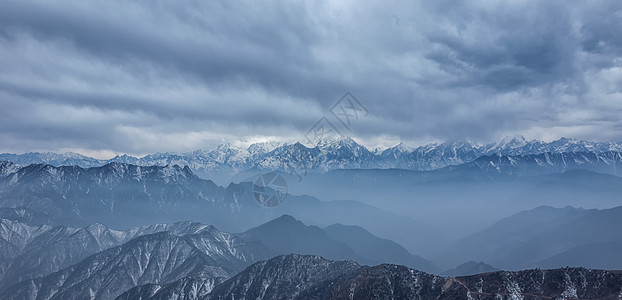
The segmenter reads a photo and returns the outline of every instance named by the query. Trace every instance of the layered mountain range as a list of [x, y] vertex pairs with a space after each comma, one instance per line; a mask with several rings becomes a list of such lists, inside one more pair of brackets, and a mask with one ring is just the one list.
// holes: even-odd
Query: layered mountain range
[[[618, 299], [622, 291], [622, 272], [574, 268], [543, 270], [538, 269], [515, 272], [500, 271], [461, 277], [442, 277], [404, 266], [389, 264], [369, 266], [346, 260], [328, 260], [318, 256], [293, 254], [273, 257], [278, 253], [256, 240], [258, 231], [264, 231], [273, 224], [251, 230], [247, 233], [239, 235], [222, 232], [211, 226], [188, 222], [147, 226], [124, 231], [112, 230], [98, 224], [82, 228], [34, 226], [14, 221], [0, 220], [0, 243], [5, 250], [1, 259], [4, 271], [0, 279], [0, 298], [5, 299], [287, 299], [548, 299], [554, 298], [578, 299]], [[276, 238], [287, 244], [288, 237], [275, 232]], [[324, 228], [334, 236], [335, 228]], [[335, 248], [316, 240], [327, 249]], [[373, 247], [386, 247], [385, 241]], [[351, 241], [339, 241], [347, 245], [353, 245]], [[309, 240], [318, 238], [306, 233]]]
[[447, 242], [443, 234], [424, 223], [371, 206], [352, 201], [321, 201], [314, 197], [289, 195], [282, 205], [269, 209], [262, 206], [253, 198], [253, 183], [230, 184], [226, 187], [221, 187], [209, 180], [198, 178], [188, 167], [170, 166], [159, 166], [145, 167], [120, 163], [111, 163], [102, 167], [84, 168], [73, 166], [30, 165], [25, 167], [19, 167], [10, 162], [1, 162], [0, 169], [5, 176], [0, 176], [0, 217], [41, 225], [87, 226], [95, 221], [119, 229], [126, 229], [137, 226], [190, 220], [212, 224], [227, 231], [240, 232], [259, 225], [284, 214], [290, 214], [314, 224], [329, 225], [336, 223], [358, 225], [362, 226], [374, 234], [400, 241], [405, 240], [395, 228], [410, 228], [409, 239], [414, 237], [419, 241], [416, 251], [429, 252]]
[[[497, 209], [505, 215], [532, 208], [538, 205], [610, 207], [618, 205], [622, 184], [620, 177], [622, 154], [616, 151], [617, 143], [596, 143], [566, 139], [548, 143], [515, 139], [493, 145], [483, 146], [461, 143], [439, 145], [434, 149], [439, 157], [471, 157], [463, 153], [475, 153], [471, 161], [428, 171], [397, 169], [329, 169], [364, 166], [360, 164], [337, 164], [333, 162], [373, 161], [384, 154], [373, 153], [349, 139], [308, 148], [300, 144], [283, 145], [269, 151], [256, 145], [250, 148], [254, 154], [247, 158], [269, 157], [311, 164], [316, 161], [323, 161], [321, 172], [309, 172], [301, 183], [296, 175], [286, 170], [279, 171], [286, 179], [291, 188], [286, 202], [268, 211], [255, 202], [251, 182], [231, 183], [223, 187], [196, 175], [191, 167], [174, 165], [144, 166], [114, 162], [99, 167], [57, 166], [42, 164], [21, 165], [10, 161], [0, 162], [0, 217], [43, 224], [82, 226], [97, 222], [120, 228], [190, 220], [210, 223], [229, 231], [239, 232], [287, 213], [312, 224], [325, 225], [336, 223], [361, 226], [374, 234], [397, 241], [412, 252], [426, 256], [448, 246], [447, 234], [463, 235], [500, 219], [496, 214], [487, 213], [486, 209]], [[408, 150], [402, 145], [392, 153], [416, 153], [424, 148]], [[221, 153], [219, 157], [229, 165], [235, 165]], [[394, 228], [410, 228], [408, 235]], [[546, 150], [554, 151], [536, 154], [519, 154]], [[462, 222], [458, 228], [445, 220]], [[477, 157], [480, 153], [500, 152]], [[257, 164], [248, 170], [259, 171]], [[243, 170], [237, 176], [251, 174]], [[249, 166], [247, 161], [236, 166]]]
[[[307, 226], [290, 216], [284, 215], [274, 220], [240, 234], [223, 232], [210, 225], [191, 222], [151, 225], [122, 230], [111, 229], [101, 224], [94, 224], [80, 228], [62, 226], [34, 225], [0, 218], [0, 245], [3, 250], [0, 260], [0, 297], [12, 299], [34, 298], [39, 299], [81, 299], [87, 296], [99, 299], [110, 299], [135, 286], [146, 285], [140, 289], [140, 293], [152, 292], [169, 293], [207, 293], [217, 284], [235, 275], [253, 262], [282, 254], [297, 253], [317, 255], [369, 264], [390, 263], [403, 263], [409, 266], [434, 272], [437, 268], [432, 263], [410, 253], [397, 243], [377, 237], [359, 227], [334, 224], [323, 229], [316, 226]], [[181, 283], [173, 284], [178, 279]]]
[[[439, 271], [433, 264], [407, 251], [439, 261], [452, 260], [441, 267], [446, 268], [471, 260], [483, 261], [507, 269], [543, 266], [558, 267], [567, 265], [606, 268], [622, 267], [616, 255], [622, 239], [617, 229], [621, 226], [619, 208], [592, 210], [569, 208], [559, 209], [543, 207], [533, 211], [527, 211], [503, 220], [459, 242], [452, 253], [446, 253], [451, 241], [434, 228], [408, 218], [359, 203], [347, 201], [322, 201], [306, 196], [293, 196], [276, 209], [265, 209], [253, 200], [250, 184], [232, 184], [224, 189], [210, 181], [199, 178], [188, 169], [174, 166], [160, 167], [144, 167], [115, 163], [102, 167], [83, 169], [79, 167], [54, 167], [47, 165], [32, 165], [16, 169], [14, 164], [5, 162], [1, 165], [5, 175], [0, 178], [0, 198], [3, 208], [0, 212], [4, 218], [31, 224], [69, 225], [99, 221], [121, 228], [129, 228], [128, 223], [142, 225], [181, 219], [210, 222], [238, 232], [275, 218], [274, 214], [288, 213], [316, 224], [328, 225], [338, 223], [351, 225], [333, 225], [325, 228], [309, 227], [291, 218], [279, 218], [244, 234], [265, 244], [277, 253], [295, 253], [318, 254], [334, 259], [349, 259], [370, 264], [390, 262], [412, 266], [425, 271]], [[601, 191], [606, 187], [620, 188], [622, 180], [615, 176], [600, 178], [597, 173], [568, 172], [544, 177], [549, 180], [579, 187], [587, 182], [586, 178], [596, 179], [594, 187]], [[117, 245], [128, 239], [90, 225], [89, 236], [100, 234], [108, 238], [93, 245], [97, 251], [106, 245]], [[73, 229], [55, 229], [59, 232], [48, 239], [54, 242], [56, 238], [75, 233]], [[313, 251], [318, 244], [333, 246], [329, 252]], [[312, 242], [306, 244], [304, 238], [297, 245], [295, 237], [313, 236]], [[270, 241], [271, 237], [291, 236], [283, 246], [283, 240]], [[393, 240], [405, 246], [394, 245], [373, 235]], [[385, 242], [386, 247], [377, 249], [369, 245], [371, 240], [375, 246]], [[445, 257], [432, 257], [431, 253], [444, 253]], [[588, 255], [591, 251], [600, 251], [598, 256]], [[31, 267], [13, 266], [20, 270]], [[32, 262], [40, 256], [33, 255]], [[357, 180], [366, 180], [359, 175]], [[548, 180], [547, 186], [554, 185]], [[445, 207], [443, 212], [451, 212]], [[353, 227], [354, 223], [363, 227]]]
[[[104, 161], [73, 154], [32, 153], [20, 155], [0, 154], [0, 189], [0, 299], [278, 299], [540, 299], [563, 298], [614, 299], [622, 298], [622, 275], [618, 272], [580, 268], [620, 269], [622, 248], [620, 196], [622, 192], [622, 148], [620, 143], [600, 143], [563, 139], [549, 143], [513, 138], [496, 144], [477, 145], [464, 141], [410, 148], [402, 144], [387, 149], [372, 151], [349, 139], [307, 147], [299, 143], [283, 145], [256, 144], [244, 150], [224, 144], [211, 151], [154, 154], [139, 158], [123, 156]], [[288, 181], [290, 194], [278, 207], [264, 208], [253, 198], [253, 175], [274, 170]], [[443, 269], [454, 278], [436, 276]], [[530, 268], [565, 268], [544, 270]]]

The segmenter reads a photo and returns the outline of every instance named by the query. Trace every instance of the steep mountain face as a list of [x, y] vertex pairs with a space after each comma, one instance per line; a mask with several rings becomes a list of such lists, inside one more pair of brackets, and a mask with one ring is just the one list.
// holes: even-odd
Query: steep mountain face
[[259, 244], [245, 241], [231, 234], [221, 232], [210, 226], [197, 233], [180, 236], [167, 232], [162, 232], [140, 236], [121, 245], [90, 256], [78, 263], [44, 277], [26, 280], [3, 290], [0, 295], [4, 299], [23, 299], [27, 298], [46, 299], [113, 299], [125, 291], [138, 285], [151, 284], [164, 284], [191, 276], [206, 278], [230, 277], [254, 262], [271, 256], [271, 252]]
[[[579, 262], [587, 263], [580, 266], [613, 269], [622, 268], [618, 259], [612, 259], [605, 265], [597, 264], [598, 259], [587, 259], [572, 262], [562, 257], [570, 258], [575, 251], [585, 251], [585, 247], [593, 247], [594, 252], [615, 253], [622, 238], [622, 233], [617, 229], [622, 227], [622, 207], [599, 210], [586, 210], [569, 207], [563, 208], [541, 207], [532, 210], [522, 212], [502, 220], [482, 231], [474, 234], [458, 242], [451, 256], [463, 259], [474, 259], [487, 261], [504, 269], [522, 269], [532, 267], [553, 267], [568, 266], [560, 263], [569, 263], [576, 266]], [[541, 260], [546, 264], [540, 264]]]
[[[100, 224], [95, 224], [84, 228], [55, 227], [48, 229], [48, 225], [39, 227], [37, 231], [44, 230], [43, 232], [32, 239], [20, 250], [14, 249], [12, 253], [16, 256], [6, 261], [8, 268], [0, 275], [0, 288], [4, 288], [24, 280], [36, 278], [47, 275], [78, 262], [91, 255], [120, 244], [124, 241], [124, 233], [117, 231], [111, 230]], [[18, 223], [2, 220], [7, 225], [7, 230], [17, 233]]]
[[267, 261], [260, 262], [255, 264], [214, 288], [213, 291], [204, 299], [295, 299], [306, 290], [316, 285], [332, 281], [342, 276], [352, 273], [362, 268], [358, 264], [347, 261], [330, 261], [317, 256], [287, 255], [289, 256], [280, 256]]
[[259, 171], [272, 171], [277, 170], [288, 171], [294, 168], [302, 170], [310, 170], [317, 167], [317, 158], [320, 154], [320, 150], [316, 148], [308, 148], [300, 143], [296, 143], [291, 145], [283, 145], [269, 152], [264, 156], [257, 158], [257, 161], [253, 162], [249, 162], [247, 169], [256, 169]]
[[[154, 235], [143, 236], [121, 247], [116, 247], [97, 254], [77, 264], [42, 278], [23, 282], [5, 290], [2, 297], [6, 299], [23, 299], [27, 298], [50, 299], [79, 299], [93, 296], [97, 299], [108, 299], [115, 298], [120, 293], [138, 284], [155, 283], [177, 280], [176, 274], [185, 274], [204, 271], [217, 276], [225, 276], [232, 271], [216, 267], [212, 270], [208, 269], [208, 263], [201, 264], [202, 257], [198, 251], [185, 241], [168, 233], [159, 233]], [[192, 269], [186, 270], [181, 266], [187, 262], [191, 264]], [[201, 269], [194, 269], [195, 265]]]
[[599, 154], [607, 152], [622, 152], [622, 143], [593, 142], [563, 138], [554, 142], [528, 141], [521, 136], [486, 145], [478, 145], [465, 140], [421, 146], [413, 149], [406, 146], [402, 143], [381, 151], [371, 151], [350, 138], [329, 142], [322, 142], [314, 147], [307, 147], [299, 143], [291, 144], [276, 144], [264, 143], [254, 144], [245, 149], [223, 144], [210, 151], [199, 150], [185, 153], [157, 153], [138, 158], [125, 155], [106, 160], [99, 160], [73, 153], [59, 154], [52, 153], [0, 154], [0, 160], [11, 161], [21, 165], [38, 164], [48, 164], [56, 166], [73, 165], [84, 167], [95, 167], [115, 162], [145, 166], [159, 166], [174, 165], [187, 166], [200, 176], [214, 180], [219, 184], [227, 184], [233, 176], [242, 179], [257, 173], [277, 170], [289, 172], [293, 169], [305, 172], [324, 172], [337, 169], [350, 169], [373, 168], [377, 169], [394, 168], [416, 170], [431, 170], [470, 162], [482, 156], [498, 155], [505, 156], [524, 156], [548, 153], [554, 154], [567, 153], [588, 153]]
[[22, 253], [29, 243], [31, 243], [35, 238], [49, 230], [52, 226], [30, 226], [16, 221], [12, 221], [4, 219], [0, 219], [0, 244], [2, 251], [0, 251], [0, 279], [2, 279], [8, 271], [11, 266], [11, 262]]
[[335, 169], [350, 169], [369, 168], [377, 166], [374, 154], [365, 147], [357, 143], [352, 138], [348, 138], [336, 141], [331, 143], [323, 142], [320, 143], [315, 147], [321, 151], [316, 159], [318, 166], [323, 172]]

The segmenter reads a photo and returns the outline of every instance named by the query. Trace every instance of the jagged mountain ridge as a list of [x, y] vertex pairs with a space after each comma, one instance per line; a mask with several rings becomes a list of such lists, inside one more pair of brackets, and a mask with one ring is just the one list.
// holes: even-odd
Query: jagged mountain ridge
[[[155, 166], [147, 167], [118, 163], [111, 163], [101, 167], [85, 168], [71, 166], [31, 165], [17, 169], [0, 177], [0, 207], [23, 208], [46, 215], [53, 219], [66, 220], [60, 223], [81, 226], [80, 220], [93, 220], [104, 223], [115, 222], [120, 226], [134, 226], [150, 222], [141, 222], [137, 218], [135, 224], [122, 224], [131, 217], [136, 218], [151, 216], [160, 217], [162, 222], [177, 221], [175, 216], [182, 215], [191, 216], [207, 207], [226, 210], [235, 210], [239, 205], [225, 198], [225, 188], [220, 187], [211, 181], [198, 178], [188, 167], [170, 166]], [[202, 213], [209, 214], [207, 210]]]
[[[233, 277], [214, 287], [212, 291], [200, 299], [373, 299], [557, 299], [570, 298], [593, 299], [618, 299], [622, 291], [622, 273], [618, 272], [577, 268], [569, 268], [550, 270], [528, 270], [516, 272], [501, 271], [483, 274], [450, 278], [432, 275], [402, 266], [385, 264], [372, 267], [362, 266], [348, 261], [330, 261], [317, 256], [287, 255], [256, 263]], [[149, 297], [148, 289], [141, 287], [130, 291], [135, 296], [137, 291], [146, 290], [143, 297], [134, 297], [138, 299], [157, 299]], [[197, 299], [190, 297], [175, 297], [175, 299]], [[189, 280], [185, 278], [180, 284]], [[118, 299], [129, 299], [123, 296]]]
[[0, 154], [0, 160], [11, 161], [21, 165], [38, 164], [48, 164], [56, 166], [67, 165], [77, 165], [83, 167], [97, 167], [113, 162], [118, 162], [146, 166], [160, 166], [173, 165], [188, 166], [195, 173], [203, 178], [213, 179], [220, 184], [224, 184], [231, 178], [243, 179], [247, 176], [260, 172], [280, 170], [290, 172], [294, 169], [298, 172], [324, 172], [337, 169], [385, 168], [394, 168], [416, 170], [432, 170], [448, 166], [466, 163], [487, 155], [519, 156], [547, 153], [567, 153], [584, 152], [591, 153], [618, 152], [622, 151], [622, 143], [604, 142], [593, 142], [563, 138], [552, 142], [528, 141], [521, 137], [517, 137], [485, 145], [480, 145], [464, 140], [439, 144], [429, 144], [412, 149], [401, 143], [383, 150], [370, 150], [350, 138], [331, 142], [321, 142], [311, 148], [299, 143], [289, 144], [274, 144], [264, 143], [254, 144], [245, 149], [227, 144], [222, 144], [210, 151], [200, 150], [184, 153], [175, 153], [171, 152], [151, 154], [140, 158], [124, 155], [105, 160], [91, 158], [75, 153], [58, 154], [52, 153]]

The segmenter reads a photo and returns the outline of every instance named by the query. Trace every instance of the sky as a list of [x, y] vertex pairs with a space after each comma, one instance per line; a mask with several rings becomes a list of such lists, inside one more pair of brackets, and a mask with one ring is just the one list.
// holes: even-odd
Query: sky
[[[622, 141], [622, 1], [579, 1], [567, 0], [527, 1], [194, 1], [190, 0], [160, 1], [57, 1], [3, 0], [0, 6], [0, 152], [73, 151], [101, 158], [123, 153], [137, 156], [155, 152], [209, 149], [222, 142], [241, 144], [263, 141], [303, 141], [322, 119], [332, 128], [368, 146], [389, 145], [402, 141], [412, 145], [465, 138], [473, 141], [488, 142], [515, 135], [548, 141], [563, 137], [603, 141]], [[340, 100], [348, 91], [354, 97], [358, 115]]]

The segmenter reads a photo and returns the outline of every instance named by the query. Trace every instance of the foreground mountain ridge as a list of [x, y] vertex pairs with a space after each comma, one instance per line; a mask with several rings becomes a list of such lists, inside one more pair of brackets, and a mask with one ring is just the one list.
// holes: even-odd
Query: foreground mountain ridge
[[[500, 271], [469, 276], [453, 277], [443, 277], [429, 274], [398, 265], [384, 264], [372, 267], [359, 265], [348, 261], [330, 261], [317, 256], [299, 255], [287, 255], [256, 263], [233, 277], [213, 287], [212, 291], [199, 297], [192, 295], [188, 297], [173, 297], [177, 299], [346, 299], [620, 299], [622, 295], [622, 272], [573, 268], [546, 270], [537, 269], [513, 272]], [[139, 299], [161, 299], [157, 292], [151, 296], [149, 289], [143, 286], [134, 288], [117, 299], [128, 299], [129, 294]], [[170, 284], [169, 288], [190, 281], [185, 279]], [[139, 296], [142, 289], [144, 297]]]

